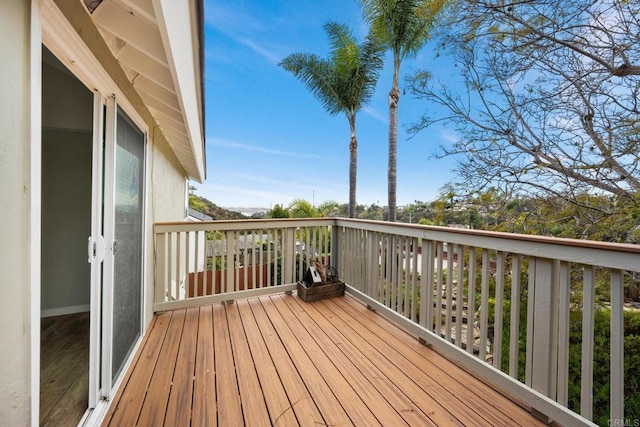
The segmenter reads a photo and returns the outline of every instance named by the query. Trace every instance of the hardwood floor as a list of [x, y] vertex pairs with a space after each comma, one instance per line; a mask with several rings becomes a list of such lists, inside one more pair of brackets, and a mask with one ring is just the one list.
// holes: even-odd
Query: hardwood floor
[[278, 294], [241, 300], [229, 305], [219, 303], [161, 313], [156, 316], [105, 418], [103, 426], [164, 426], [319, 425], [447, 426], [459, 425], [530, 426], [543, 425], [526, 410], [495, 389], [480, 381], [393, 324], [348, 296], [308, 303], [295, 296]]
[[40, 426], [76, 426], [86, 411], [88, 404], [89, 339], [89, 312], [76, 314], [45, 318], [41, 319], [41, 355], [40, 400]]

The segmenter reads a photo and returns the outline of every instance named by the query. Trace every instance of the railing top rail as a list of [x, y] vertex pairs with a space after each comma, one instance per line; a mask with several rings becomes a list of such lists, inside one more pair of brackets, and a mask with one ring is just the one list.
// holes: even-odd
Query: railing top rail
[[[431, 237], [423, 233], [445, 233], [448, 235], [454, 235], [504, 239], [525, 242], [540, 243], [564, 246], [568, 246], [584, 248], [601, 249], [620, 252], [628, 252], [640, 254], [640, 245], [596, 241], [523, 234], [459, 228], [436, 226], [431, 226], [419, 224], [395, 223], [380, 221], [343, 218], [335, 218], [337, 226], [346, 226], [360, 224], [359, 228], [363, 228], [375, 231], [381, 231], [380, 227], [384, 228], [386, 232], [392, 232], [397, 233], [397, 228], [408, 229], [412, 230], [411, 236], [428, 238]], [[437, 239], [435, 240], [450, 241], [447, 239]]]
[[431, 226], [416, 224], [397, 223], [369, 220], [341, 218], [306, 218], [302, 219], [258, 219], [193, 222], [163, 222], [154, 224], [156, 233], [219, 230], [253, 230], [298, 227], [327, 226], [335, 226], [387, 233], [489, 249], [526, 255], [633, 271], [640, 271], [640, 245], [573, 239], [468, 229]]
[[228, 220], [203, 221], [191, 222], [184, 221], [174, 222], [159, 222], [155, 223], [155, 229], [156, 233], [172, 231], [195, 231], [218, 230], [222, 231], [227, 230], [241, 230], [283, 228], [294, 227], [317, 226], [328, 226], [335, 225], [335, 218], [288, 218], [286, 219], [262, 219]]
[[640, 245], [635, 245], [541, 236], [456, 228], [429, 226], [414, 224], [402, 224], [377, 221], [336, 218], [336, 225], [367, 230], [445, 242], [520, 254], [530, 256], [592, 265], [610, 268], [634, 271], [640, 270]]

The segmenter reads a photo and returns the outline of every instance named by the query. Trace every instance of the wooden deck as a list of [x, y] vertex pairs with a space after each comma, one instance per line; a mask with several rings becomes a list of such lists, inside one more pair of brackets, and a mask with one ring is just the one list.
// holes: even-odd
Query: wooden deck
[[216, 304], [158, 314], [104, 421], [104, 426], [188, 426], [351, 425], [415, 426], [488, 425], [543, 425], [520, 406], [460, 368], [349, 296], [308, 303], [295, 296], [277, 295], [241, 300], [229, 305]]

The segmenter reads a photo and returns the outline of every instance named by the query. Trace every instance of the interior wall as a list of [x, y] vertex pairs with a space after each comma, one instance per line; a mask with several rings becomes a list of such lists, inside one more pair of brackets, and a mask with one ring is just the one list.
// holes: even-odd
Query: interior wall
[[92, 188], [91, 177], [93, 133], [92, 115], [93, 107], [93, 94], [73, 76], [43, 48], [42, 119], [43, 123], [42, 140], [42, 272], [41, 307], [43, 316], [66, 314], [90, 310], [90, 266], [87, 260], [87, 239], [91, 232], [91, 204]]

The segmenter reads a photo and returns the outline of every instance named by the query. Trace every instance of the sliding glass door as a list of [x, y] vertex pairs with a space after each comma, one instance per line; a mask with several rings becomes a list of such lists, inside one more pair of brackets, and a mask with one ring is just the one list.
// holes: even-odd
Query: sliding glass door
[[117, 131], [115, 157], [115, 189], [113, 254], [114, 258], [113, 303], [113, 323], [112, 334], [113, 338], [112, 357], [112, 382], [119, 375], [126, 360], [142, 333], [142, 295], [143, 211], [144, 153], [145, 137], [119, 109], [117, 116]]
[[106, 270], [103, 297], [103, 385], [106, 389], [102, 392], [109, 396], [128, 359], [142, 334], [143, 280], [144, 191], [145, 161], [145, 135], [125, 113], [111, 99], [107, 104], [107, 117], [105, 177], [105, 238], [107, 249], [105, 260]]

